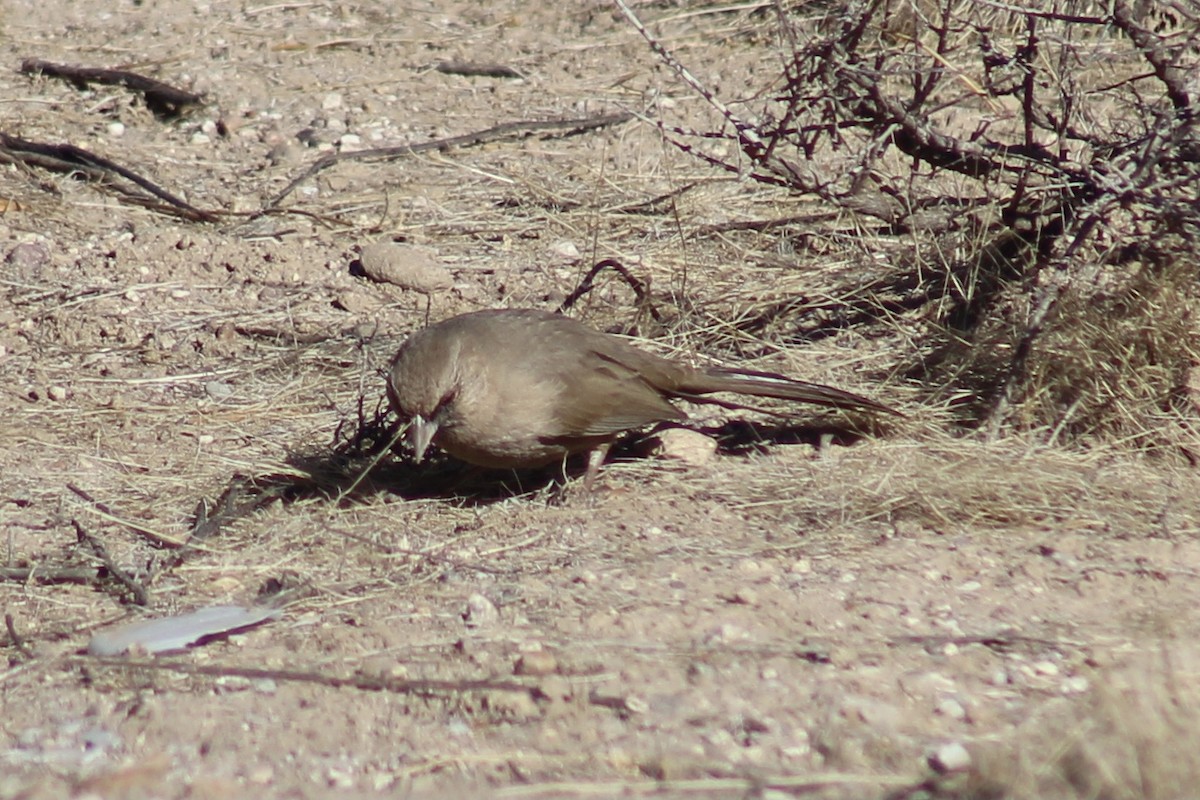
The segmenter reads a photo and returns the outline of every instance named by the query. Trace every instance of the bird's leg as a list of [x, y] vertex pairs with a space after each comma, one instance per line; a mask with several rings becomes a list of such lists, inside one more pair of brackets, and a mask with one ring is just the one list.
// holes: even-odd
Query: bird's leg
[[610, 443], [604, 443], [589, 452], [583, 487], [584, 493], [591, 493], [595, 480], [606, 457], [610, 447]]

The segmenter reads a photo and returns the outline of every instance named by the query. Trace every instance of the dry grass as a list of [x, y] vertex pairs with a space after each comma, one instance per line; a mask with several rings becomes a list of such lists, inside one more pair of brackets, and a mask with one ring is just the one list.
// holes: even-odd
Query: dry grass
[[1126, 667], [1099, 674], [1096, 689], [1078, 701], [1051, 701], [1005, 742], [979, 745], [979, 765], [972, 773], [931, 785], [931, 796], [947, 798], [1046, 798], [1050, 800], [1081, 800], [1088, 798], [1165, 800], [1192, 796], [1200, 771], [1193, 755], [1200, 741], [1195, 719], [1200, 710], [1200, 680], [1194, 647], [1164, 643], [1159, 652], [1144, 656]]

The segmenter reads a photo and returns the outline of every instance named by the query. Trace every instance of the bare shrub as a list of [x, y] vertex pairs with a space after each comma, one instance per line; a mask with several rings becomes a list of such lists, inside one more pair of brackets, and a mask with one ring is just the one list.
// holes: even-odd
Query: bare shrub
[[[919, 328], [920, 357], [909, 372], [958, 405], [964, 422], [984, 425], [993, 436], [1005, 426], [1044, 429], [1071, 438], [1102, 434], [1145, 444], [1181, 444], [1181, 418], [1195, 412], [1183, 399], [1188, 372], [1197, 362], [1197, 287], [1194, 257], [1200, 225], [1196, 188], [1200, 172], [1195, 76], [1200, 19], [1187, 3], [1055, 2], [1031, 6], [987, 0], [856, 0], [845, 2], [778, 3], [757, 21], [774, 32], [780, 67], [749, 100], [716, 97], [620, 3], [663, 61], [707, 100], [719, 118], [710, 131], [662, 127], [676, 145], [717, 167], [824, 200], [857, 217], [868, 234], [862, 246], [894, 252], [896, 241], [913, 243], [885, 276], [846, 279], [850, 307], [834, 324], [909, 321]], [[715, 142], [736, 146], [736, 157], [721, 156]], [[812, 328], [799, 312], [796, 326]]]

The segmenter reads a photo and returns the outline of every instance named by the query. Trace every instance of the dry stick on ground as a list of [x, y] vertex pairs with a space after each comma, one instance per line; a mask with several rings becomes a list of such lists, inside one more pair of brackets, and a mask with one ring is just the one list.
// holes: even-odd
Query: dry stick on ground
[[110, 160], [70, 144], [50, 144], [26, 140], [0, 131], [0, 163], [22, 164], [68, 174], [79, 174], [97, 182], [108, 183], [115, 175], [128, 181], [168, 204], [162, 206], [112, 184], [116, 188], [122, 191], [130, 201], [169, 212], [194, 221], [214, 222], [217, 214], [197, 208], [138, 174]]
[[[337, 688], [348, 688], [366, 691], [381, 691], [432, 698], [443, 698], [470, 692], [518, 692], [527, 694], [536, 699], [544, 696], [539, 684], [513, 681], [480, 679], [454, 680], [379, 678], [362, 675], [344, 676], [296, 670], [278, 670], [217, 665], [206, 665], [161, 661], [148, 661], [108, 657], [77, 658], [79, 664], [89, 667], [100, 666], [124, 669], [166, 671], [186, 675], [220, 677], [239, 677], [251, 680], [269, 680], [308, 683]], [[610, 696], [604, 696], [592, 704], [634, 714], [640, 703], [627, 697], [619, 701]]]
[[142, 95], [148, 108], [159, 117], [170, 118], [179, 116], [185, 107], [202, 102], [204, 96], [176, 88], [160, 81], [125, 70], [65, 65], [53, 63], [34, 58], [24, 60], [20, 68], [21, 73], [35, 75], [39, 74], [65, 79], [81, 89], [92, 83], [121, 86]]
[[633, 118], [632, 114], [622, 112], [568, 120], [510, 122], [472, 133], [414, 144], [327, 154], [316, 161], [265, 206], [262, 213], [276, 209], [300, 184], [339, 162], [375, 159], [394, 160], [433, 150], [440, 151], [473, 146], [528, 134], [547, 133], [570, 135], [626, 122]]
[[886, 797], [930, 797], [930, 782], [887, 774], [862, 774], [829, 772], [798, 775], [765, 775], [750, 777], [718, 777], [714, 778], [598, 781], [535, 782], [495, 789], [488, 795], [499, 800], [529, 800], [533, 798], [614, 797], [679, 797], [683, 796], [714, 797], [748, 797], [813, 795], [825, 788], [859, 786], [864, 789], [855, 796], [878, 796], [878, 787], [894, 789]]
[[8, 581], [24, 583], [34, 581], [45, 584], [65, 583], [90, 584], [98, 583], [101, 577], [99, 568], [91, 567], [80, 568], [76, 567], [0, 567], [0, 581]]
[[287, 486], [281, 483], [270, 483], [262, 488], [254, 488], [254, 480], [235, 475], [226, 489], [212, 508], [205, 498], [198, 503], [190, 536], [181, 546], [175, 549], [147, 569], [147, 581], [151, 582], [161, 574], [181, 566], [188, 558], [204, 549], [204, 542], [219, 533], [222, 526], [248, 515], [286, 494]]
[[238, 677], [254, 680], [272, 680], [315, 684], [338, 688], [351, 688], [369, 691], [382, 691], [431, 697], [437, 697], [475, 691], [508, 691], [536, 693], [540, 690], [535, 686], [514, 681], [409, 679], [376, 678], [362, 675], [342, 676], [295, 670], [278, 670], [217, 665], [201, 665], [162, 661], [147, 661], [109, 657], [79, 659], [86, 667], [96, 665], [126, 669], [140, 669], [166, 671], [187, 675], [219, 677]]
[[447, 61], [438, 64], [435, 68], [438, 73], [475, 77], [484, 77], [518, 79], [526, 76], [514, 68], [503, 64], [482, 62]]
[[80, 498], [90, 504], [89, 510], [105, 519], [125, 526], [158, 545], [175, 548], [181, 547], [186, 543], [175, 537], [156, 531], [123, 518], [116, 514], [110, 507], [98, 500], [85, 490], [72, 483], [67, 483], [66, 488]]
[[138, 605], [145, 606], [149, 605], [149, 592], [148, 588], [123, 569], [117, 566], [102, 542], [87, 532], [77, 520], [72, 519], [71, 524], [75, 528], [79, 542], [89, 548], [92, 553], [103, 565], [109, 576], [125, 587], [133, 595], [133, 601]]
[[12, 645], [27, 659], [33, 658], [35, 654], [24, 639], [18, 632], [15, 625], [15, 619], [11, 613], [5, 613], [4, 619], [5, 623], [5, 627]]

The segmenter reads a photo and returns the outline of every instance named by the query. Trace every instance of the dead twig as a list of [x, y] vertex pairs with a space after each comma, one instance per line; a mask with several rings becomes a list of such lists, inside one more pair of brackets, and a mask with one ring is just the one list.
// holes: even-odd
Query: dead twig
[[16, 629], [14, 617], [11, 613], [5, 613], [5, 627], [9, 638], [14, 647], [27, 659], [32, 659], [36, 655]]
[[1186, 71], [1174, 63], [1164, 47], [1161, 38], [1137, 23], [1135, 15], [1127, 0], [1114, 0], [1112, 8], [1112, 18], [1115, 25], [1130, 38], [1154, 71], [1155, 75], [1164, 86], [1165, 93], [1177, 112], [1190, 120], [1195, 116], [1191, 97], [1187, 89], [1188, 79]]
[[266, 213], [275, 209], [302, 183], [335, 164], [345, 161], [379, 159], [387, 161], [411, 156], [422, 152], [447, 150], [468, 147], [529, 134], [558, 134], [566, 136], [624, 123], [633, 118], [632, 114], [621, 112], [567, 120], [527, 121], [510, 122], [472, 133], [414, 144], [326, 154], [316, 161], [289, 184], [259, 212]]
[[105, 519], [120, 524], [145, 537], [157, 544], [173, 548], [183, 547], [185, 542], [175, 537], [156, 531], [123, 518], [118, 515], [109, 507], [95, 498], [89, 493], [76, 485], [69, 483], [65, 486], [73, 493], [91, 505], [90, 511]]
[[148, 108], [158, 117], [168, 119], [179, 116], [187, 106], [202, 103], [203, 95], [185, 91], [148, 77], [127, 70], [76, 66], [58, 64], [34, 58], [23, 60], [19, 71], [24, 74], [36, 75], [40, 74], [65, 79], [82, 90], [92, 83], [121, 86], [142, 95]]
[[253, 480], [235, 475], [216, 503], [211, 505], [204, 497], [197, 503], [190, 536], [178, 547], [155, 562], [147, 571], [151, 579], [178, 567], [194, 554], [204, 549], [204, 542], [218, 534], [223, 526], [254, 512], [286, 493], [286, 486], [281, 483], [269, 483], [264, 487], [256, 487]]
[[20, 164], [73, 175], [77, 174], [100, 183], [106, 183], [123, 192], [134, 202], [148, 204], [147, 199], [129, 191], [112, 182], [113, 177], [123, 178], [166, 203], [167, 207], [151, 206], [193, 221], [214, 222], [217, 217], [215, 213], [199, 209], [140, 175], [108, 159], [71, 144], [52, 144], [30, 141], [0, 131], [0, 163]]
[[623, 265], [614, 259], [604, 259], [593, 266], [573, 291], [563, 300], [558, 309], [559, 313], [567, 311], [585, 294], [594, 289], [595, 279], [600, 272], [606, 269], [615, 270], [634, 291], [639, 311], [645, 309], [656, 322], [663, 322], [662, 316], [654, 305], [645, 282], [635, 276]]
[[97, 665], [116, 668], [165, 671], [185, 675], [220, 677], [239, 677], [251, 680], [268, 680], [314, 684], [337, 688], [349, 688], [367, 691], [380, 691], [429, 697], [441, 697], [471, 692], [508, 691], [534, 694], [539, 691], [536, 686], [511, 681], [489, 680], [400, 679], [359, 675], [342, 676], [296, 670], [280, 670], [218, 665], [203, 665], [165, 661], [152, 661], [107, 657], [81, 659], [89, 667]]
[[87, 547], [96, 558], [102, 564], [107, 575], [126, 588], [132, 596], [133, 602], [138, 605], [149, 606], [149, 590], [145, 585], [136, 579], [128, 572], [116, 564], [101, 541], [87, 532], [77, 520], [71, 520], [71, 524], [75, 528], [79, 542]]
[[482, 62], [446, 61], [436, 65], [435, 70], [440, 73], [472, 77], [486, 77], [516, 79], [525, 78], [524, 74], [512, 67], [503, 64]]
[[64, 567], [60, 568], [48, 567], [0, 567], [0, 581], [7, 581], [23, 583], [34, 581], [45, 584], [65, 583], [88, 584], [94, 584], [99, 582], [100, 576], [98, 569], [87, 567], [82, 568]]

